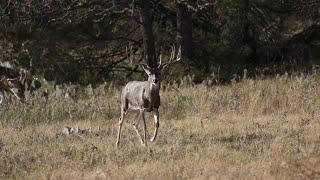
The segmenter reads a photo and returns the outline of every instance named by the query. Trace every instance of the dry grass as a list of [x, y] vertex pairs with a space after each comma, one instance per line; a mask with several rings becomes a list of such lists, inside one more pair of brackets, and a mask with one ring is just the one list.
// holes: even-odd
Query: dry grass
[[[261, 80], [245, 80], [230, 85], [207, 87], [200, 85], [181, 88], [177, 91], [169, 87], [161, 93], [162, 103], [160, 110], [160, 131], [157, 141], [149, 144], [147, 148], [141, 147], [131, 125], [133, 113], [127, 118], [124, 127], [120, 151], [115, 148], [115, 144], [117, 129], [117, 121], [119, 114], [119, 94], [115, 88], [107, 89], [105, 95], [99, 95], [88, 99], [81, 99], [76, 102], [67, 100], [51, 100], [46, 104], [38, 98], [26, 106], [19, 104], [7, 104], [0, 109], [1, 124], [0, 133], [0, 178], [53, 179], [129, 179], [239, 179], [271, 179], [295, 179], [320, 178], [320, 81], [314, 76], [292, 76], [284, 76]], [[92, 127], [94, 133], [90, 135], [73, 135], [65, 136], [60, 134], [64, 125], [78, 126], [82, 128]], [[153, 129], [151, 116], [147, 116], [149, 134]]]

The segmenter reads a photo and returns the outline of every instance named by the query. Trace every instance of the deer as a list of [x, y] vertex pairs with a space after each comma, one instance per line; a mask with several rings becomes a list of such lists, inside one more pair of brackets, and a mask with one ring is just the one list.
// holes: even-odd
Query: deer
[[[146, 125], [145, 112], [153, 112], [155, 130], [154, 130], [152, 138], [150, 140], [151, 142], [155, 141], [158, 133], [159, 125], [159, 116], [160, 98], [160, 94], [159, 96], [161, 78], [167, 71], [170, 66], [180, 61], [181, 61], [181, 46], [179, 49], [177, 55], [175, 55], [175, 47], [172, 45], [170, 58], [167, 63], [162, 63], [161, 54], [159, 64], [157, 67], [150, 67], [146, 64], [142, 63], [137, 63], [135, 64], [140, 65], [148, 77], [148, 81], [132, 81], [127, 83], [124, 87], [121, 93], [120, 118], [119, 117], [118, 132], [116, 146], [118, 149], [120, 143], [122, 126], [124, 121], [125, 116], [129, 108], [138, 112], [134, 118], [133, 127], [140, 141], [142, 146], [147, 146], [147, 129]], [[142, 138], [139, 132], [138, 127], [141, 118], [143, 120], [144, 138]]]
[[27, 71], [23, 69], [20, 69], [19, 76], [20, 77], [10, 78], [9, 76], [2, 72], [0, 75], [0, 104], [2, 104], [4, 100], [4, 92], [6, 91], [14, 95], [20, 102], [24, 103], [25, 101], [25, 82]]

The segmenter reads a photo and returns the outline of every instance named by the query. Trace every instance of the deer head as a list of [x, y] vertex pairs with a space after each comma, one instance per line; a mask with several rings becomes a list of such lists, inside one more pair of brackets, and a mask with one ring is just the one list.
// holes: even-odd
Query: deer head
[[[162, 55], [159, 56], [159, 65], [156, 67], [149, 67], [147, 64], [143, 63], [138, 63], [133, 61], [132, 55], [129, 56], [130, 58], [131, 63], [136, 65], [140, 65], [148, 76], [148, 82], [152, 84], [153, 86], [157, 86], [160, 84], [161, 78], [163, 75], [167, 74], [168, 70], [170, 67], [172, 65], [180, 61], [181, 61], [181, 48], [180, 46], [177, 54], [176, 56], [175, 48], [173, 45], [171, 48], [171, 52], [170, 57], [168, 61], [164, 63], [162, 63]], [[130, 47], [130, 53], [132, 53], [132, 47]]]

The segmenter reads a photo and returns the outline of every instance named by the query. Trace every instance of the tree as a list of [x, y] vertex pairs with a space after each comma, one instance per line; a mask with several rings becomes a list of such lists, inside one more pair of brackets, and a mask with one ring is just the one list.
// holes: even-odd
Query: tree
[[249, 19], [250, 7], [250, 1], [248, 0], [244, 0], [239, 3], [241, 3], [240, 7], [240, 16], [242, 19], [240, 20], [243, 28], [243, 36], [242, 40], [244, 44], [249, 46], [251, 50], [251, 52], [248, 58], [249, 58], [247, 62], [250, 63], [258, 64], [259, 62], [257, 54], [257, 44], [252, 32], [253, 30], [250, 25], [251, 23]]
[[177, 45], [181, 47], [181, 49], [182, 57], [191, 60], [193, 55], [192, 46], [192, 20], [191, 11], [189, 10], [187, 2], [183, 0], [177, 0], [176, 2], [177, 30], [177, 35], [176, 39], [177, 41]]
[[151, 11], [152, 11], [152, 8], [150, 0], [141, 0], [138, 5], [139, 7], [140, 24], [143, 41], [143, 46], [145, 58], [146, 63], [151, 67], [156, 67], [157, 63], [155, 51], [155, 45], [153, 32], [152, 27], [152, 23], [153, 19]]

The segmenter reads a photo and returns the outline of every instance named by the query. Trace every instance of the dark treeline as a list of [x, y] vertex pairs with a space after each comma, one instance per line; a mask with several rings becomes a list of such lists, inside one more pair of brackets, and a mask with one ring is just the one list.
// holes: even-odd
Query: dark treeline
[[188, 74], [193, 74], [196, 82], [200, 82], [213, 72], [218, 73], [222, 81], [230, 79], [233, 74], [241, 74], [245, 68], [252, 74], [257, 71], [264, 71], [268, 73], [276, 73], [281, 71], [302, 69], [311, 65], [319, 63], [320, 55], [320, 0], [199, 0], [195, 1], [181, 0], [170, 1], [166, 0], [155, 1], [149, 0], [21, 0], [7, 0], [0, 3], [0, 62], [7, 62], [30, 69], [33, 74], [43, 75], [48, 80], [60, 80], [87, 85], [117, 79], [120, 83], [128, 78], [136, 78], [141, 71], [137, 66], [130, 63], [128, 55], [137, 61], [144, 61], [151, 66], [156, 66], [161, 53], [163, 61], [169, 58], [171, 46], [182, 47], [182, 54], [184, 61], [173, 69], [173, 76], [182, 76]]

